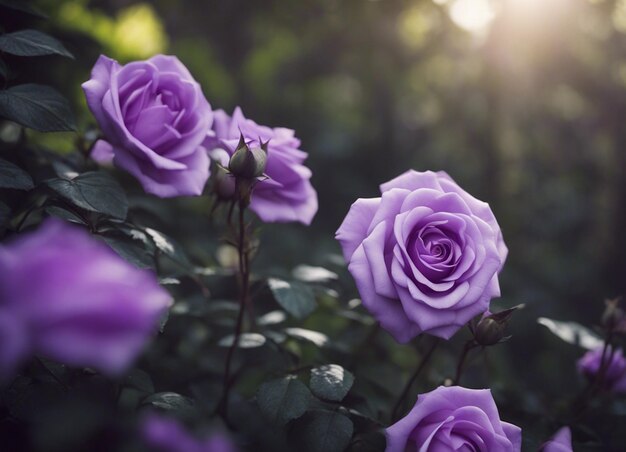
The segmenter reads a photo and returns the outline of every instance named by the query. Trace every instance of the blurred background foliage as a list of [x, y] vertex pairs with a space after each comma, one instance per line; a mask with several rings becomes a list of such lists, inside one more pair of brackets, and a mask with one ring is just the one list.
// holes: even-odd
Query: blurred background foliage
[[[127, 0], [37, 0], [37, 4], [52, 17], [56, 34], [76, 56], [75, 61], [51, 67], [58, 89], [73, 96], [82, 130], [92, 125], [79, 87], [101, 51], [123, 62], [163, 52], [178, 55], [201, 84], [212, 106], [230, 112], [237, 104], [258, 123], [295, 129], [307, 152], [321, 206], [312, 227], [265, 225], [257, 268], [286, 267], [301, 263], [327, 265], [338, 260], [339, 248], [332, 236], [355, 198], [377, 196], [379, 184], [410, 168], [445, 170], [469, 192], [491, 204], [502, 227], [511, 254], [501, 277], [503, 296], [499, 306], [527, 305], [513, 322], [513, 341], [488, 353], [502, 388], [513, 388], [526, 396], [520, 403], [532, 408], [550, 395], [575, 390], [579, 383], [573, 378], [563, 379], [563, 373], [574, 374], [574, 361], [581, 351], [563, 346], [535, 323], [539, 315], [589, 324], [603, 311], [602, 299], [626, 294], [626, 0], [193, 0], [138, 2]], [[220, 259], [208, 223], [175, 221], [177, 208], [208, 214], [205, 200], [166, 201], [170, 214], [169, 231], [202, 259]], [[41, 143], [59, 150], [68, 146], [65, 135], [28, 133]], [[345, 289], [357, 295], [348, 277]], [[479, 365], [474, 381], [484, 381]]]

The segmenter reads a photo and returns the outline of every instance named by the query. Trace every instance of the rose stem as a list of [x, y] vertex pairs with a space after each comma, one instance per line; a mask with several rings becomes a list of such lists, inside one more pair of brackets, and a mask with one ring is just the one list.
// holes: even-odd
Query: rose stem
[[604, 343], [599, 367], [598, 371], [591, 380], [585, 389], [573, 404], [574, 410], [574, 419], [577, 420], [581, 417], [588, 408], [591, 400], [602, 387], [606, 374], [610, 365], [614, 358], [615, 348], [613, 347], [607, 358], [608, 349], [613, 339], [613, 332], [609, 331], [606, 336]]
[[466, 360], [470, 351], [477, 346], [473, 339], [469, 339], [465, 344], [457, 365], [455, 377], [451, 385], [458, 385], [460, 381], [463, 371]]
[[413, 384], [421, 372], [425, 367], [440, 341], [436, 337], [430, 348], [423, 357], [418, 366], [413, 374], [407, 382], [392, 411], [392, 422], [395, 422], [399, 417], [399, 412], [402, 405], [405, 399]]
[[250, 276], [249, 271], [249, 256], [247, 247], [245, 217], [244, 216], [246, 205], [244, 200], [240, 198], [239, 205], [239, 236], [237, 244], [239, 265], [240, 293], [239, 308], [236, 324], [233, 342], [227, 351], [223, 383], [223, 394], [221, 403], [224, 419], [228, 423], [228, 409], [229, 395], [231, 387], [230, 374], [232, 360], [235, 350], [238, 346], [243, 324], [244, 315], [248, 297]]

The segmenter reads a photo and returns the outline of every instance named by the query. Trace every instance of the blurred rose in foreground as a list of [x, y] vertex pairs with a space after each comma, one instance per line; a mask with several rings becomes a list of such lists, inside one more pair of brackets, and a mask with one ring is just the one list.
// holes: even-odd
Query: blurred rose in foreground
[[141, 351], [157, 329], [159, 320], [171, 302], [169, 294], [160, 287], [154, 274], [148, 271], [138, 269], [125, 261], [103, 243], [89, 236], [87, 232], [56, 219], [48, 219], [34, 232], [28, 233], [0, 248], [0, 377], [10, 377], [20, 363], [32, 354], [39, 354], [73, 366], [93, 367], [107, 374], [115, 375], [124, 371]]
[[[617, 349], [613, 350], [611, 347], [607, 347], [605, 357], [606, 365], [603, 373], [602, 384], [605, 389], [619, 393], [626, 393], [626, 358], [624, 357], [622, 349]], [[589, 351], [578, 360], [577, 367], [579, 372], [589, 378], [597, 378], [599, 372], [601, 367], [603, 351], [604, 347], [600, 347], [593, 350]]]
[[141, 433], [144, 441], [152, 450], [163, 452], [236, 452], [236, 448], [230, 438], [223, 433], [219, 432], [215, 433], [204, 439], [199, 439], [195, 437], [174, 419], [152, 413], [143, 420]]
[[356, 200], [336, 233], [351, 273], [355, 280], [364, 305], [388, 332], [400, 342], [405, 342], [422, 333], [448, 339], [473, 317], [486, 311], [492, 298], [500, 296], [498, 276], [508, 253], [500, 228], [488, 204], [475, 198], [460, 187], [444, 172], [419, 172], [411, 170], [380, 186], [382, 197]]
[[421, 452], [463, 450], [482, 450], [492, 452], [519, 452], [521, 448], [521, 429], [514, 425], [501, 421], [490, 390], [474, 390], [457, 386], [447, 387], [441, 386], [427, 394], [420, 394], [414, 407], [406, 416], [390, 427], [386, 429], [387, 445], [386, 452], [402, 452], [410, 450], [417, 450]]
[[174, 56], [157, 55], [147, 60], [133, 62], [123, 65], [105, 56], [100, 56], [91, 72], [91, 79], [82, 85], [88, 105], [101, 128], [104, 138], [96, 142], [91, 155], [96, 161], [107, 163], [112, 162], [138, 179], [145, 191], [163, 198], [185, 195], [200, 195], [209, 176], [209, 160], [202, 143], [213, 122], [213, 113], [198, 84], [183, 64]]
[[563, 427], [559, 429], [551, 439], [541, 446], [540, 452], [573, 452], [572, 446], [571, 433], [569, 427]]
[[318, 209], [317, 194], [310, 182], [312, 173], [303, 163], [307, 157], [306, 153], [299, 149], [300, 141], [294, 134], [293, 130], [285, 128], [272, 128], [259, 125], [244, 116], [240, 108], [236, 108], [232, 117], [222, 110], [216, 110], [213, 129], [204, 144], [214, 159], [220, 161], [223, 166], [227, 166], [223, 150], [231, 156], [235, 153], [237, 146], [242, 135], [250, 148], [261, 148], [262, 144], [267, 142], [268, 151], [265, 172], [269, 178], [256, 184], [252, 196], [250, 208], [265, 222], [298, 222], [309, 225]]

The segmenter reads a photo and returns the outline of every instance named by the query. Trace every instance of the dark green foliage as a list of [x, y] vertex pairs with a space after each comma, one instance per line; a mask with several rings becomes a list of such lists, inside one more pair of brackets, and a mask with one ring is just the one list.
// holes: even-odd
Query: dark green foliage
[[28, 173], [17, 166], [5, 160], [0, 159], [0, 188], [10, 188], [20, 190], [31, 190], [34, 186], [33, 181], [31, 177]]
[[106, 173], [99, 171], [93, 172], [86, 172], [72, 179], [59, 178], [47, 180], [46, 183], [53, 191], [76, 206], [86, 210], [111, 216], [122, 220], [126, 218], [128, 207], [128, 202], [125, 193], [117, 181]]
[[76, 131], [75, 121], [67, 100], [51, 87], [37, 84], [24, 84], [15, 86], [5, 90], [0, 90], [0, 116], [27, 127], [43, 132], [66, 131]]
[[271, 277], [268, 281], [268, 285], [278, 303], [289, 313], [298, 319], [302, 319], [306, 317], [315, 309], [316, 305], [313, 291], [309, 287], [302, 283], [295, 281], [286, 281]]
[[21, 30], [16, 32], [0, 35], [0, 51], [19, 56], [34, 56], [51, 55], [55, 54], [71, 58], [74, 56], [58, 40], [44, 33], [37, 30]]
[[311, 410], [302, 420], [300, 425], [302, 438], [308, 452], [341, 452], [346, 448], [352, 437], [354, 427], [352, 421], [347, 417], [337, 411], [317, 410]]
[[293, 419], [297, 419], [305, 413], [309, 405], [311, 394], [307, 387], [293, 375], [288, 375], [286, 377], [266, 382], [260, 386], [256, 396], [260, 408], [264, 415], [272, 422], [282, 425]]
[[354, 376], [348, 371], [341, 366], [336, 364], [330, 364], [314, 368], [311, 371], [310, 387], [313, 394], [322, 399], [339, 402], [345, 397], [352, 386], [354, 382]]

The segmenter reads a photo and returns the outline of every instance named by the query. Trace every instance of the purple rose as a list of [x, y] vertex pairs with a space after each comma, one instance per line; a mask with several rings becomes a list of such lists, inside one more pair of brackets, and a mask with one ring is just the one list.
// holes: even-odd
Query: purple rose
[[414, 407], [407, 415], [386, 430], [387, 444], [386, 452], [402, 452], [410, 450], [425, 452], [464, 450], [498, 452], [513, 452], [521, 450], [521, 429], [514, 425], [501, 421], [497, 407], [489, 389], [475, 390], [456, 386], [448, 387], [441, 386], [427, 394], [420, 394]]
[[93, 367], [112, 375], [119, 374], [128, 367], [158, 327], [158, 322], [171, 302], [170, 296], [158, 283], [154, 273], [136, 268], [122, 259], [105, 244], [89, 236], [87, 232], [56, 219], [48, 219], [34, 232], [25, 234], [7, 245], [0, 247], [0, 376], [10, 377], [20, 362], [32, 354], [40, 354], [70, 365]]
[[425, 333], [447, 339], [472, 318], [487, 310], [491, 299], [500, 295], [498, 274], [506, 258], [507, 252], [499, 226], [488, 204], [478, 200], [463, 190], [444, 172], [417, 172], [411, 170], [380, 186], [382, 194], [380, 198], [358, 199], [352, 206], [336, 234], [364, 304], [379, 322], [400, 342], [407, 342], [418, 334]]
[[220, 432], [215, 432], [210, 436], [203, 440], [197, 438], [193, 436], [180, 424], [174, 419], [152, 413], [143, 420], [141, 433], [145, 443], [150, 446], [150, 450], [156, 450], [160, 452], [235, 452], [236, 448], [228, 436]]
[[[618, 393], [626, 393], [626, 359], [623, 354], [622, 349], [616, 349], [614, 352], [611, 347], [608, 347], [604, 359], [608, 361], [612, 354], [612, 358], [608, 364], [605, 371], [603, 381], [603, 385], [607, 390]], [[589, 351], [578, 360], [577, 367], [579, 372], [589, 378], [594, 378], [600, 369], [604, 347], [602, 346], [593, 350]]]
[[541, 446], [540, 452], [573, 452], [570, 427], [563, 427], [558, 430], [552, 438]]
[[157, 55], [145, 61], [132, 62], [122, 66], [106, 56], [100, 56], [91, 73], [91, 79], [82, 85], [88, 105], [100, 126], [105, 139], [97, 141], [91, 156], [101, 162], [110, 162], [127, 171], [137, 178], [147, 192], [163, 198], [184, 195], [200, 195], [209, 175], [209, 161], [202, 143], [213, 121], [213, 113], [198, 84], [180, 61], [174, 56]]
[[216, 110], [213, 129], [204, 144], [214, 159], [220, 160], [222, 166], [228, 166], [223, 149], [232, 157], [242, 133], [249, 147], [260, 147], [260, 140], [264, 142], [268, 141], [268, 156], [265, 172], [269, 178], [256, 184], [252, 196], [250, 208], [265, 222], [300, 222], [306, 225], [310, 224], [318, 208], [317, 194], [310, 182], [311, 172], [303, 163], [308, 155], [299, 149], [300, 141], [294, 135], [294, 131], [286, 128], [271, 128], [259, 125], [245, 117], [238, 106], [231, 117], [222, 110]]

